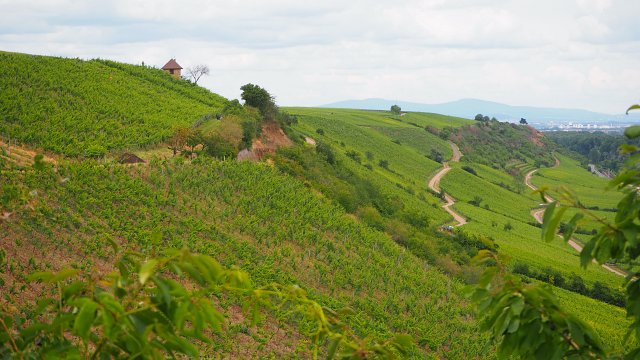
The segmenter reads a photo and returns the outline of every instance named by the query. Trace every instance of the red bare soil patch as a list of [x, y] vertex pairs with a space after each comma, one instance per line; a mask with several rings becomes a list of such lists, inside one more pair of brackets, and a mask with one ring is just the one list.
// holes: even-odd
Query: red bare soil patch
[[268, 154], [274, 154], [278, 148], [285, 146], [291, 146], [293, 143], [287, 136], [277, 123], [273, 121], [268, 121], [263, 124], [262, 129], [261, 136], [253, 141], [251, 150], [245, 151], [241, 151], [238, 155], [238, 160], [253, 160], [253, 161], [261, 159]]
[[532, 127], [529, 127], [531, 134], [528, 138], [532, 142], [539, 147], [543, 147], [546, 145], [540, 140], [544, 137], [544, 133], [538, 131]]

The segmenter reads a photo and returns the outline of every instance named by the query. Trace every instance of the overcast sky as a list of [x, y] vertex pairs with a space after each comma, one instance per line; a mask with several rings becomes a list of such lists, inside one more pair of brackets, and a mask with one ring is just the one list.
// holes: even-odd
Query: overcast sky
[[276, 96], [280, 105], [314, 106], [341, 100], [377, 97], [395, 100], [436, 103], [466, 98], [476, 98], [518, 105], [579, 108], [610, 113], [621, 113], [631, 104], [640, 101], [640, 0], [395, 0], [391, 1], [337, 0], [310, 1], [298, 0], [261, 1], [255, 0], [208, 1], [204, 0], [116, 0], [88, 1], [66, 0], [0, 0], [0, 50], [83, 58], [106, 58], [125, 62], [161, 66], [172, 56], [184, 67], [201, 63], [210, 66], [211, 74], [199, 83], [228, 98], [239, 98], [239, 86], [249, 82], [263, 86]]

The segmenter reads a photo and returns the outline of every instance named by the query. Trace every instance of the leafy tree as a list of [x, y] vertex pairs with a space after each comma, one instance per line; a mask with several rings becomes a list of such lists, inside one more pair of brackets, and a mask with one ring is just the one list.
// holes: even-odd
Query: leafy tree
[[189, 156], [193, 156], [195, 154], [196, 150], [195, 150], [197, 146], [202, 145], [203, 145], [204, 141], [204, 137], [201, 131], [195, 129], [191, 129], [191, 130], [187, 137], [185, 145], [189, 147], [190, 149], [188, 153]]
[[595, 164], [599, 163], [600, 161], [601, 155], [600, 151], [596, 148], [592, 148], [589, 153], [589, 161], [590, 161]]
[[230, 101], [225, 104], [222, 110], [223, 114], [228, 115], [242, 115], [244, 112], [243, 108], [239, 101], [240, 100], [235, 99]]
[[478, 121], [482, 121], [484, 120], [484, 116], [481, 114], [477, 114], [474, 118], [474, 120]]
[[388, 170], [389, 168], [389, 164], [388, 160], [381, 159], [378, 164], [381, 167]]
[[277, 115], [279, 123], [286, 126], [290, 126], [298, 123], [298, 121], [297, 116], [289, 114], [289, 113], [283, 111], [279, 111], [278, 116]]
[[187, 141], [190, 136], [191, 132], [191, 128], [185, 127], [180, 128], [176, 129], [173, 135], [168, 142], [168, 148], [173, 151], [173, 156], [177, 155], [178, 151], [182, 151], [187, 142]]
[[525, 118], [521, 118], [519, 122], [519, 123], [523, 125], [527, 125], [528, 123], [526, 119]]
[[257, 108], [265, 119], [274, 119], [278, 112], [274, 97], [265, 89], [250, 83], [245, 85], [240, 88], [242, 91], [241, 98], [245, 101], [245, 105], [251, 106]]
[[401, 110], [400, 106], [396, 105], [392, 105], [390, 109], [391, 112], [395, 115], [400, 115], [401, 111]]

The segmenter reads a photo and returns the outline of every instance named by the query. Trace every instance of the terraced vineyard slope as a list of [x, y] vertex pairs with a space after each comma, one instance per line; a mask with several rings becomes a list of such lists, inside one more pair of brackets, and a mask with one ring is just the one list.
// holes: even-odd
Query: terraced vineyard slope
[[101, 156], [110, 150], [134, 147], [141, 148], [164, 140], [170, 136], [177, 127], [193, 125], [200, 120], [211, 117], [221, 110], [227, 100], [203, 88], [195, 86], [183, 80], [177, 80], [160, 70], [103, 60], [84, 61], [80, 60], [0, 52], [0, 62], [3, 70], [0, 75], [0, 134], [7, 139], [35, 145], [50, 151], [72, 156]]

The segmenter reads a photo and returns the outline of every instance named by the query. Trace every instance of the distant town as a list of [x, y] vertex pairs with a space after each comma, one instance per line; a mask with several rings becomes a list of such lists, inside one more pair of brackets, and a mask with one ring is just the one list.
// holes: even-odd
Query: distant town
[[545, 132], [552, 132], [559, 131], [570, 132], [574, 131], [579, 132], [588, 132], [619, 133], [623, 133], [625, 128], [632, 125], [638, 125], [635, 123], [623, 123], [619, 122], [601, 123], [587, 123], [565, 122], [548, 122], [544, 123], [531, 123], [531, 125], [538, 130]]

